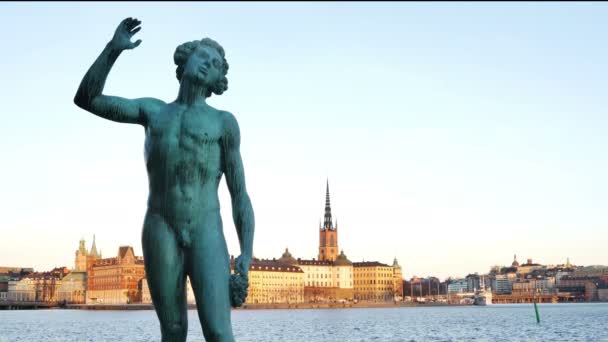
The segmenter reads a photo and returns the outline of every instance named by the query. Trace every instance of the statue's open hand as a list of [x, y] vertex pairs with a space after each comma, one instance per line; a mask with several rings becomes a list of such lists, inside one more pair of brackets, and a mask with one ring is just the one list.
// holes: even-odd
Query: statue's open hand
[[245, 301], [247, 296], [248, 284], [248, 272], [250, 263], [250, 259], [241, 255], [235, 261], [235, 265], [234, 274], [231, 275], [230, 282], [230, 299], [232, 307], [240, 307]]
[[141, 39], [131, 43], [131, 38], [138, 32], [140, 31], [141, 27], [139, 26], [142, 22], [138, 20], [130, 17], [123, 20], [119, 25], [116, 30], [111, 42], [112, 45], [119, 50], [132, 49], [140, 45]]

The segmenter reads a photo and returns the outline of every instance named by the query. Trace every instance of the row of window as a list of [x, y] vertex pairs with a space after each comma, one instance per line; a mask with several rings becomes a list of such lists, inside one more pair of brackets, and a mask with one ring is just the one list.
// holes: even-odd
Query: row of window
[[358, 277], [380, 277], [391, 278], [394, 276], [393, 273], [363, 273], [355, 272], [355, 276]]
[[355, 285], [372, 284], [392, 284], [393, 282], [393, 280], [375, 280], [371, 279], [373, 280], [355, 280]]

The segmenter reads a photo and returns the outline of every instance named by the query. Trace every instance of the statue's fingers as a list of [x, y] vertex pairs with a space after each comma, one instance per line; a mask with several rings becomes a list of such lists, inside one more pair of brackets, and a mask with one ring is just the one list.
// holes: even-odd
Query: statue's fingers
[[131, 31], [130, 30], [130, 35], [132, 36], [141, 30], [141, 27], [136, 27], [136, 28]]
[[141, 44], [142, 40], [140, 39], [130, 45], [129, 48], [129, 49], [133, 49], [137, 47]]

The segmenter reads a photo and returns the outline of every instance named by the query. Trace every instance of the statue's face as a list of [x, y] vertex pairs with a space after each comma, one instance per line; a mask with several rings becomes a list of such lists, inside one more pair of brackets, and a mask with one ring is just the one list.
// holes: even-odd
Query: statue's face
[[190, 81], [200, 85], [210, 86], [214, 85], [218, 81], [219, 81], [222, 75], [222, 58], [215, 48], [205, 46], [199, 46], [190, 56], [184, 68], [184, 77], [188, 78]]

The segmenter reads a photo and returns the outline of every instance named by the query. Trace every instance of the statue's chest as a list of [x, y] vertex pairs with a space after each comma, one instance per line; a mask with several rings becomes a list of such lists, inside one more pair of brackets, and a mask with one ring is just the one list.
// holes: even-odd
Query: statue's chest
[[218, 121], [210, 115], [188, 112], [171, 111], [162, 114], [153, 121], [149, 123], [148, 128], [146, 146], [149, 153], [157, 153], [165, 157], [178, 156], [198, 155], [208, 153], [220, 148], [219, 147], [221, 127]]

